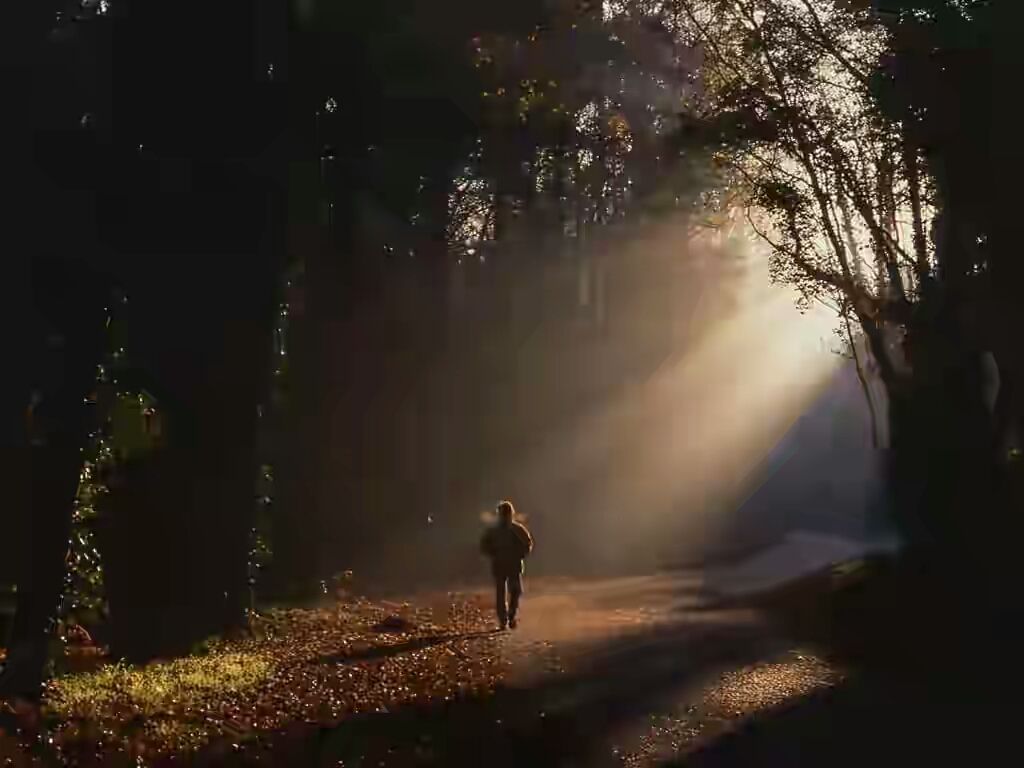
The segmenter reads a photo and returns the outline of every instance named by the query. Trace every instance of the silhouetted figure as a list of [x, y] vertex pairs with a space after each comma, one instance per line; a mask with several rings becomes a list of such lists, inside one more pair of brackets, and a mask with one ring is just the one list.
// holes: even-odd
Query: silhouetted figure
[[497, 506], [498, 522], [485, 532], [481, 540], [481, 551], [490, 559], [496, 587], [496, 606], [499, 624], [503, 630], [507, 626], [513, 628], [517, 626], [517, 614], [519, 602], [523, 590], [522, 577], [525, 559], [533, 549], [533, 539], [527, 528], [515, 520], [515, 510], [510, 501], [502, 501]]

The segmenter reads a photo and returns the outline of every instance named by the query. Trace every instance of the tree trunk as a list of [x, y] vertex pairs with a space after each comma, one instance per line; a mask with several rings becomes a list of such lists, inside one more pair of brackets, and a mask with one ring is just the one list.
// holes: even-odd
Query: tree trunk
[[907, 177], [911, 207], [913, 239], [918, 285], [929, 276], [930, 268], [928, 257], [927, 241], [923, 224], [920, 165], [916, 149], [905, 138], [903, 149], [903, 159]]
[[[27, 470], [19, 481], [25, 491], [21, 507], [6, 506], [3, 532], [24, 554], [18, 567], [16, 610], [7, 663], [0, 678], [0, 693], [37, 697], [47, 656], [50, 622], [55, 617], [62, 588], [72, 509], [90, 417], [83, 401], [92, 388], [104, 345], [103, 306], [106, 285], [96, 264], [96, 200], [92, 186], [96, 155], [95, 138], [82, 122], [82, 101], [103, 102], [89, 78], [97, 72], [76, 65], [75, 54], [83, 54], [88, 65], [98, 63], [89, 56], [93, 39], [84, 28], [79, 35], [52, 35], [55, 4], [43, 2], [26, 9], [34, 17], [23, 26], [31, 53], [25, 72], [16, 74], [9, 111], [14, 121], [25, 119], [25, 144], [15, 143], [7, 170], [14, 199], [26, 201], [22, 216], [13, 216], [15, 234], [6, 233], [14, 247], [5, 262], [5, 309], [14, 308], [10, 319], [13, 371], [5, 377], [5, 421], [0, 425], [5, 458]], [[31, 424], [26, 433], [27, 409], [32, 401]], [[7, 523], [14, 516], [21, 518], [18, 525]]]
[[11, 635], [8, 664], [0, 678], [0, 695], [14, 694], [37, 697], [48, 654], [49, 634], [63, 587], [73, 501], [78, 484], [81, 456], [89, 428], [89, 412], [82, 402], [94, 386], [96, 366], [103, 354], [103, 309], [95, 299], [99, 288], [89, 266], [73, 257], [55, 261], [36, 259], [32, 280], [32, 295], [41, 319], [33, 363], [35, 405], [31, 416], [28, 514], [29, 520], [28, 555], [19, 578], [15, 620]]

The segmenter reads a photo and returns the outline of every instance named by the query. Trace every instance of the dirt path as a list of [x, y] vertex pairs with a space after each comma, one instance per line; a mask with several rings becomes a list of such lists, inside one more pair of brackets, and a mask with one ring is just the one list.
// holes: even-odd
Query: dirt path
[[[474, 700], [416, 712], [410, 721], [381, 725], [372, 739], [335, 734], [305, 756], [318, 764], [402, 766], [411, 765], [477, 765], [482, 750], [492, 766], [656, 766], [691, 749], [748, 716], [833, 684], [841, 675], [810, 653], [797, 651], [754, 611], [713, 609], [702, 595], [702, 577], [695, 573], [596, 581], [550, 579], [530, 582], [519, 629], [501, 634], [498, 649], [507, 667], [500, 690], [486, 701]], [[474, 590], [468, 597], [485, 608], [492, 599], [488, 591]], [[438, 605], [449, 598], [435, 595]]]

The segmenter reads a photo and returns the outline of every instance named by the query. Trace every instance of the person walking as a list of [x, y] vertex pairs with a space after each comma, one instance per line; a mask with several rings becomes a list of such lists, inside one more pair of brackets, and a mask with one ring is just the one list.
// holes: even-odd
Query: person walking
[[516, 513], [511, 501], [500, 501], [496, 509], [498, 518], [496, 524], [487, 529], [481, 538], [481, 552], [490, 559], [496, 590], [496, 609], [500, 628], [516, 628], [518, 608], [523, 589], [524, 559], [532, 552], [533, 538], [526, 526], [516, 520]]

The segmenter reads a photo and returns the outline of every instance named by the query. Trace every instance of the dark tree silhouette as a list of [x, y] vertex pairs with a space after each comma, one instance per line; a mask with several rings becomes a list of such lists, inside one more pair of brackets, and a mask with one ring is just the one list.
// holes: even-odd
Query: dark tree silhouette
[[167, 421], [164, 448], [143, 465], [126, 467], [124, 487], [116, 494], [108, 541], [115, 652], [146, 657], [240, 619], [244, 605], [246, 537], [253, 499], [256, 405], [265, 393], [278, 261], [283, 251], [283, 170], [281, 144], [283, 105], [267, 68], [285, 49], [275, 36], [274, 4], [222, 3], [198, 20], [145, 3], [76, 4], [28, 31], [39, 38], [32, 97], [34, 240], [30, 251], [32, 306], [38, 319], [26, 385], [35, 387], [30, 497], [23, 512], [31, 521], [29, 566], [19, 581], [19, 601], [10, 662], [0, 684], [7, 691], [35, 694], [45, 658], [46, 629], [60, 590], [71, 509], [88, 422], [84, 403], [103, 352], [104, 307], [115, 284], [130, 297], [126, 319], [138, 377], [160, 398]]

